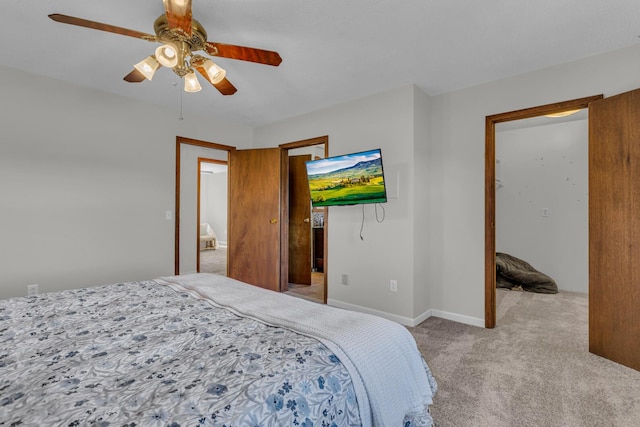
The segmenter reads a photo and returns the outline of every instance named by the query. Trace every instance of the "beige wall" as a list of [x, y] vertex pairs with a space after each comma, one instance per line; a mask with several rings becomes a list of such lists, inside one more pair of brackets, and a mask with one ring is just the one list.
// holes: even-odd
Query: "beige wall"
[[27, 285], [38, 283], [42, 292], [130, 280], [149, 279], [173, 273], [173, 220], [165, 220], [166, 211], [174, 210], [175, 140], [176, 135], [238, 146], [247, 145], [253, 137], [249, 128], [217, 123], [213, 120], [186, 116], [183, 121], [178, 120], [178, 112], [148, 106], [135, 101], [0, 67], [0, 81], [12, 83], [0, 86], [0, 288], [0, 298], [25, 295]]
[[[329, 208], [328, 235], [328, 300], [330, 304], [381, 314], [404, 323], [411, 323], [417, 315], [414, 311], [416, 286], [426, 287], [428, 282], [416, 278], [414, 272], [414, 217], [415, 213], [414, 176], [416, 166], [414, 156], [414, 116], [416, 95], [420, 91], [411, 86], [376, 95], [255, 129], [254, 144], [259, 147], [267, 147], [328, 134], [330, 156], [377, 148], [381, 148], [390, 197], [388, 203], [384, 204], [384, 222], [377, 223], [374, 205], [364, 205], [365, 220], [362, 241], [360, 235], [363, 206], [338, 206]], [[398, 292], [389, 292], [389, 279], [398, 280]], [[342, 274], [348, 274], [350, 284], [342, 285]], [[378, 208], [378, 217], [382, 219], [382, 208]], [[422, 93], [420, 100], [425, 104], [426, 96]], [[421, 139], [427, 139], [423, 131]], [[422, 112], [426, 110], [420, 103]]]
[[432, 212], [430, 238], [434, 242], [431, 272], [433, 307], [437, 314], [442, 312], [461, 316], [460, 320], [472, 322], [484, 318], [484, 141], [486, 116], [560, 101], [601, 94], [608, 96], [640, 87], [640, 45], [554, 67], [434, 97], [431, 106], [431, 124]]
[[[0, 79], [14, 83], [1, 87], [0, 122], [3, 131], [0, 146], [0, 236], [0, 258], [4, 275], [0, 278], [0, 297], [25, 294], [27, 284], [39, 283], [44, 291], [124, 280], [148, 279], [173, 272], [173, 222], [165, 220], [165, 211], [173, 208], [173, 157], [175, 134], [229, 145], [267, 147], [328, 134], [331, 155], [381, 147], [388, 180], [400, 189], [385, 206], [386, 219], [378, 225], [372, 205], [365, 206], [364, 240], [360, 240], [361, 207], [330, 207], [329, 226], [329, 298], [334, 304], [375, 312], [408, 324], [432, 314], [476, 325], [484, 325], [484, 116], [543, 104], [598, 94], [612, 95], [640, 87], [640, 45], [586, 59], [430, 98], [411, 85], [254, 129], [198, 119], [177, 121], [175, 112], [153, 108], [132, 101], [0, 68]], [[398, 280], [398, 293], [389, 292], [389, 279]], [[341, 285], [341, 274], [349, 274], [350, 285]]]

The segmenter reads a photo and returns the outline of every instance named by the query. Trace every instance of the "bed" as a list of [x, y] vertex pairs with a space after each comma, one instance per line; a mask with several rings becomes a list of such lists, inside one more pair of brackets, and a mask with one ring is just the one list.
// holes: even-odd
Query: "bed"
[[201, 273], [63, 291], [0, 301], [0, 425], [199, 426], [432, 426], [429, 406], [438, 386], [409, 332], [400, 325], [375, 316], [329, 307], [256, 287], [214, 274]]

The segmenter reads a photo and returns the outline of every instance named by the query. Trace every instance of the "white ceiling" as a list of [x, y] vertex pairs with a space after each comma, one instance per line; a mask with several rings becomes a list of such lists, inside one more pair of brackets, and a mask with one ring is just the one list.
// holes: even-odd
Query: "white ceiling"
[[[224, 97], [209, 84], [199, 93], [182, 95], [182, 109], [185, 116], [195, 111], [250, 126], [257, 126], [413, 83], [431, 96], [625, 47], [640, 42], [640, 0], [251, 0], [193, 0], [193, 16], [207, 29], [209, 41], [249, 46], [278, 51], [284, 60], [279, 68], [222, 58], [215, 61], [227, 70], [227, 78], [239, 89], [235, 95]], [[46, 17], [52, 13], [65, 14], [153, 34], [153, 22], [164, 10], [162, 0], [2, 0], [0, 18], [0, 64], [110, 92], [179, 110], [182, 84], [170, 70], [160, 69], [153, 80], [137, 84], [126, 83], [122, 78], [133, 69], [133, 65], [153, 52], [157, 45], [139, 39], [57, 23]]]

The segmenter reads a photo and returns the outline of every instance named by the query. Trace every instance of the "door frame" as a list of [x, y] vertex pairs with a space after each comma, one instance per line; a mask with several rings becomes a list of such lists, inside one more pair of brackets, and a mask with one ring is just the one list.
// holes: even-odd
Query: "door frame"
[[[180, 253], [179, 251], [180, 239], [180, 184], [181, 158], [180, 153], [182, 144], [195, 146], [223, 151], [227, 151], [227, 160], [228, 162], [229, 152], [236, 150], [236, 147], [215, 143], [198, 140], [179, 136], [176, 136], [175, 175], [175, 199], [174, 232], [174, 275], [180, 275]], [[199, 255], [196, 263], [199, 267]], [[199, 187], [198, 189], [198, 198], [199, 196]], [[197, 254], [199, 254], [199, 246]]]
[[495, 327], [496, 321], [496, 300], [495, 223], [495, 130], [496, 124], [517, 120], [531, 118], [576, 109], [588, 108], [589, 103], [605, 97], [601, 94], [598, 95], [543, 105], [509, 112], [486, 116], [485, 135], [485, 282], [485, 327], [490, 329]]
[[[197, 208], [196, 213], [197, 221], [196, 219], [197, 231], [197, 240], [196, 263], [196, 270], [199, 274], [200, 270], [200, 257], [201, 253], [200, 242], [199, 236], [200, 238], [201, 208], [201, 183], [202, 173], [201, 171], [202, 163], [223, 164], [227, 166], [228, 170], [228, 161], [221, 160], [201, 157], [198, 157], [198, 167], [197, 190]], [[227, 223], [229, 220], [227, 214]]]
[[[281, 244], [281, 258], [280, 291], [285, 292], [288, 288], [288, 272], [289, 264], [288, 260], [289, 242], [289, 177], [289, 150], [317, 145], [324, 144], [324, 156], [328, 158], [329, 148], [329, 140], [328, 135], [317, 137], [278, 145], [282, 149], [281, 156]], [[327, 304], [327, 284], [328, 260], [327, 256], [328, 252], [328, 209], [325, 209], [324, 222], [324, 278], [323, 282], [324, 294], [323, 303]]]

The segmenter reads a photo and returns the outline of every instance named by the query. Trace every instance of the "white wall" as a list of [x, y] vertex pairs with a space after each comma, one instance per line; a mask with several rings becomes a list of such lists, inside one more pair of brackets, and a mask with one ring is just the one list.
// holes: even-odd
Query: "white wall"
[[212, 174], [202, 174], [201, 179], [201, 221], [209, 223], [215, 232], [220, 243], [227, 244], [227, 228], [228, 188], [228, 172], [219, 172]]
[[[413, 186], [414, 164], [414, 86], [408, 86], [401, 89], [350, 102], [253, 130], [255, 147], [270, 147], [285, 143], [328, 134], [330, 156], [376, 148], [382, 148], [383, 163], [388, 184], [393, 187], [399, 186], [399, 191], [390, 191], [396, 196], [384, 204], [385, 216], [384, 223], [376, 222], [374, 205], [364, 205], [365, 217], [363, 240], [359, 239], [362, 216], [362, 206], [350, 206], [330, 207], [328, 218], [328, 297], [330, 304], [351, 305], [396, 316], [400, 321], [414, 318], [414, 229], [414, 190]], [[389, 292], [389, 279], [398, 280], [398, 293]], [[349, 275], [349, 285], [341, 285], [341, 274]], [[378, 207], [378, 214], [382, 217], [382, 210]]]
[[183, 121], [178, 121], [178, 112], [156, 108], [135, 101], [6, 68], [0, 68], [0, 108], [0, 254], [0, 298], [25, 295], [27, 284], [38, 283], [42, 292], [122, 281], [149, 279], [173, 273], [174, 221], [165, 219], [166, 210], [173, 212], [175, 188], [175, 139], [177, 135], [237, 146], [248, 145], [253, 133], [249, 128], [218, 123], [209, 118], [185, 116]]
[[[3, 132], [0, 147], [0, 223], [1, 297], [24, 294], [28, 283], [40, 283], [44, 291], [124, 280], [144, 279], [172, 272], [173, 222], [164, 220], [166, 209], [173, 209], [173, 154], [176, 135], [243, 147], [253, 140], [256, 147], [267, 147], [328, 134], [331, 156], [380, 146], [383, 150], [385, 173], [399, 185], [398, 197], [385, 204], [386, 218], [382, 224], [375, 223], [373, 206], [365, 206], [364, 241], [359, 238], [361, 207], [329, 208], [329, 299], [411, 320], [423, 316], [420, 299], [425, 298], [433, 313], [476, 324], [484, 324], [484, 154], [485, 116], [600, 93], [612, 95], [640, 87], [640, 44], [626, 49], [434, 97], [423, 96], [412, 85], [252, 130], [203, 118], [177, 121], [175, 112], [148, 107], [133, 101], [0, 67], [0, 81], [12, 83], [0, 86], [0, 122]], [[388, 281], [398, 279], [398, 293], [389, 292]], [[340, 274], [349, 274], [350, 285], [340, 285]], [[429, 197], [422, 199], [422, 187]]]
[[430, 129], [430, 122], [424, 118], [430, 116], [430, 100], [428, 96], [419, 90], [414, 90], [414, 110], [413, 114], [414, 126], [414, 137], [413, 154], [414, 172], [412, 180], [413, 190], [413, 225], [414, 291], [413, 310], [415, 323], [419, 323], [429, 312], [433, 307], [433, 302], [431, 298], [431, 287], [435, 284], [430, 281], [431, 266], [430, 261], [432, 257], [431, 246], [431, 177], [432, 170], [429, 166], [431, 154]]
[[632, 47], [531, 73], [433, 97], [431, 101], [431, 133], [432, 200], [431, 237], [434, 241], [431, 281], [434, 285], [432, 290], [433, 308], [447, 312], [461, 314], [477, 319], [484, 319], [484, 171], [485, 117], [489, 115], [602, 93], [606, 96], [628, 91], [640, 86], [640, 44]]
[[[554, 278], [561, 290], [588, 293], [588, 120], [576, 120], [567, 122], [502, 131], [496, 131], [496, 157], [500, 159], [502, 186], [496, 190], [496, 252], [504, 252], [524, 260], [540, 271]], [[543, 209], [548, 209], [546, 216]]]

